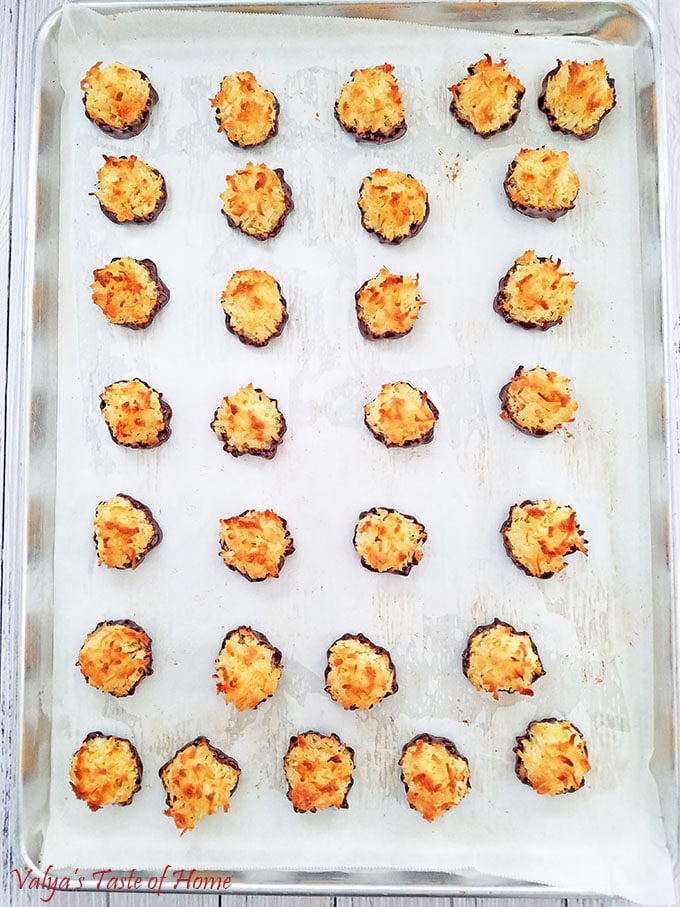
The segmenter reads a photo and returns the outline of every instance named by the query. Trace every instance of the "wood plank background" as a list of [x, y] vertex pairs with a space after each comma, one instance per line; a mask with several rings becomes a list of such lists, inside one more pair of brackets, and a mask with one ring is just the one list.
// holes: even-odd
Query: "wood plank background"
[[[5, 364], [12, 351], [7, 351], [7, 313], [11, 287], [18, 277], [20, 264], [17, 249], [27, 204], [27, 169], [26, 138], [29, 134], [31, 85], [31, 43], [41, 21], [60, 4], [59, 0], [0, 0], [0, 359]], [[13, 693], [19, 659], [13, 649], [17, 615], [3, 593], [1, 666], [2, 684], [0, 707], [0, 781], [3, 790], [0, 805], [0, 907], [37, 907], [44, 902], [38, 892], [20, 892], [14, 873], [10, 839], [10, 806], [14, 784], [11, 772], [15, 716]], [[647, 0], [650, 10], [659, 17], [666, 105], [659, 113], [666, 126], [665, 184], [662, 188], [667, 214], [676, 231], [680, 229], [680, 0]], [[308, 897], [162, 894], [163, 903], [172, 907], [291, 907], [297, 900], [309, 907], [484, 907], [484, 899], [442, 898]], [[57, 907], [151, 907], [152, 895], [118, 893], [56, 893], [50, 902]], [[595, 907], [606, 903], [614, 907], [624, 907], [626, 901], [534, 898], [530, 903], [536, 907]], [[674, 234], [669, 245], [669, 284], [676, 295], [680, 279], [680, 240]], [[6, 366], [0, 379], [0, 435], [4, 452], [6, 401]], [[674, 300], [674, 351], [680, 350], [680, 326], [678, 299]], [[493, 899], [493, 907], [526, 907], [515, 900]], [[3, 456], [3, 469], [0, 473], [0, 493], [4, 491], [6, 478]]]

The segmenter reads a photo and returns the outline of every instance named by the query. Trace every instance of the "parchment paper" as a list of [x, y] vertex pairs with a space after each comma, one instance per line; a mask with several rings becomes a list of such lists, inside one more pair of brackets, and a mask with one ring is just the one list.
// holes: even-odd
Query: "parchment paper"
[[[408, 869], [479, 873], [658, 903], [673, 900], [672, 868], [649, 762], [653, 751], [652, 615], [646, 409], [632, 50], [571, 37], [513, 37], [386, 22], [186, 11], [131, 12], [110, 18], [66, 4], [60, 46], [63, 89], [59, 322], [59, 417], [51, 815], [44, 855], [46, 864], [115, 868], [178, 866], [218, 869]], [[244, 770], [229, 813], [207, 818], [182, 838], [167, 816], [157, 768], [199, 733], [236, 758]], [[589, 558], [573, 555], [566, 571], [544, 582], [524, 576], [506, 557], [498, 530], [513, 502], [544, 496], [574, 506], [589, 543]], [[281, 762], [291, 734], [311, 728], [338, 734], [355, 749], [357, 766], [348, 810], [296, 816], [287, 800]], [[583, 143], [553, 134], [535, 104], [542, 78], [558, 58], [592, 59], [605, 53], [619, 102], [594, 139]], [[544, 334], [506, 325], [491, 307], [498, 280], [525, 249], [560, 258], [579, 282], [574, 309], [562, 325]], [[492, 699], [475, 691], [461, 673], [461, 654], [471, 630], [497, 616], [532, 634], [547, 670], [531, 697]], [[593, 768], [581, 792], [555, 798], [540, 797], [516, 780], [512, 747], [531, 719], [568, 717], [585, 733]], [[471, 763], [472, 791], [459, 807], [430, 825], [407, 806], [397, 764], [403, 743], [420, 731], [450, 736]], [[147, 131], [124, 143], [102, 135], [84, 116], [79, 81], [95, 60], [119, 60], [147, 72], [161, 96]], [[74, 664], [85, 635], [102, 619], [133, 618], [154, 638], [154, 672], [129, 699], [115, 700], [87, 686]], [[407, 136], [386, 147], [359, 147], [333, 120], [333, 102], [352, 68], [392, 62], [406, 101]], [[68, 789], [69, 758], [92, 729], [131, 737], [146, 769], [142, 788], [131, 806], [91, 812]], [[574, 211], [554, 224], [529, 220], [508, 208], [501, 185], [507, 165], [520, 146], [566, 148], [583, 185]], [[486, 52], [503, 57], [528, 90], [515, 128], [486, 142], [462, 129], [448, 113], [449, 86]], [[252, 713], [237, 714], [214, 692], [214, 660], [226, 630], [250, 623], [282, 650], [285, 667], [279, 693]], [[322, 691], [326, 648], [344, 632], [362, 632], [391, 651], [400, 691], [366, 714], [346, 713]], [[569, 376], [580, 407], [570, 435], [530, 439], [500, 420], [497, 393], [519, 364], [551, 367]], [[110, 325], [90, 300], [91, 272], [119, 254], [153, 258], [173, 297], [148, 331], [134, 332]], [[277, 580], [253, 585], [226, 569], [218, 556], [218, 520], [250, 508], [272, 507], [287, 519], [297, 547]], [[420, 235], [396, 247], [383, 246], [361, 229], [356, 199], [362, 177], [379, 165], [409, 171], [426, 184], [431, 216]], [[225, 177], [250, 159], [284, 168], [296, 205], [279, 237], [261, 244], [230, 229], [219, 208]], [[277, 398], [290, 427], [274, 461], [229, 457], [209, 429], [220, 398], [250, 381]], [[289, 304], [290, 320], [282, 336], [261, 351], [245, 347], [225, 330], [219, 295], [234, 269], [263, 266], [277, 277]], [[209, 101], [225, 72], [251, 68], [281, 101], [280, 134], [258, 151], [236, 150], [218, 133]], [[148, 503], [163, 528], [164, 541], [135, 572], [97, 568], [91, 529], [95, 505], [120, 490]], [[174, 410], [172, 438], [155, 451], [128, 451], [112, 443], [97, 404], [105, 383], [138, 376], [162, 391]], [[168, 206], [153, 225], [114, 226], [91, 196], [103, 154], [133, 154], [160, 169], [168, 181]], [[420, 519], [429, 531], [422, 563], [406, 578], [368, 573], [351, 547], [358, 512], [376, 505], [395, 507]], [[370, 344], [355, 327], [354, 291], [383, 265], [401, 273], [419, 273], [425, 306], [411, 336], [397, 341]], [[362, 407], [385, 383], [401, 378], [427, 390], [441, 412], [433, 443], [419, 450], [385, 450], [365, 430]]]

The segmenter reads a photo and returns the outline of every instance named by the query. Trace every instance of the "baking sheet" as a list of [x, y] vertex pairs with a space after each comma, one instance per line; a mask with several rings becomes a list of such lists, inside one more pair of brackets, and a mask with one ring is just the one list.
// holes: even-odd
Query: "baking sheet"
[[[52, 791], [44, 863], [59, 866], [161, 867], [166, 864], [225, 869], [359, 869], [469, 871], [658, 903], [672, 900], [672, 868], [649, 762], [653, 747], [651, 526], [647, 483], [630, 481], [649, 472], [646, 371], [637, 192], [635, 76], [631, 47], [606, 45], [607, 63], [617, 82], [618, 105], [592, 143], [552, 135], [534, 104], [542, 76], [558, 57], [592, 58], [604, 52], [598, 41], [557, 36], [534, 38], [368, 21], [197, 12], [133, 12], [110, 19], [67, 5], [60, 38], [63, 88], [59, 326], [59, 422], [55, 565]], [[200, 732], [238, 759], [244, 771], [229, 815], [212, 817], [181, 838], [162, 812], [164, 796], [155, 772], [175, 750]], [[566, 572], [543, 583], [522, 576], [504, 555], [498, 529], [512, 502], [545, 495], [573, 505], [590, 544], [588, 561], [574, 555]], [[532, 699], [491, 701], [472, 690], [459, 669], [467, 634], [495, 615], [533, 633], [547, 671]], [[339, 734], [358, 754], [348, 811], [297, 817], [288, 804], [280, 762], [291, 734], [309, 727]], [[562, 326], [540, 336], [508, 326], [490, 309], [497, 281], [525, 248], [560, 257], [579, 282], [576, 306]], [[543, 800], [515, 780], [511, 748], [530, 720], [551, 715], [569, 717], [587, 736], [593, 769], [579, 795]], [[396, 764], [402, 744], [422, 730], [450, 736], [470, 761], [473, 790], [460, 807], [430, 826], [406, 806]], [[145, 784], [130, 808], [90, 814], [68, 789], [67, 761], [86, 733], [95, 728], [132, 737], [145, 764]], [[148, 130], [124, 144], [102, 136], [83, 118], [78, 81], [96, 59], [120, 59], [147, 72], [162, 97]], [[113, 701], [86, 686], [73, 664], [84, 635], [101, 619], [123, 617], [139, 621], [154, 639], [155, 672], [129, 701]], [[353, 67], [392, 61], [406, 99], [409, 133], [385, 148], [361, 148], [340, 131], [332, 116], [333, 100]], [[285, 667], [280, 692], [251, 715], [234, 715], [213, 692], [212, 665], [224, 632], [243, 621], [263, 631], [283, 650]], [[485, 143], [458, 127], [447, 114], [448, 86], [485, 52], [503, 56], [528, 88], [522, 115], [512, 130]], [[517, 148], [542, 144], [567, 149], [583, 183], [576, 210], [557, 223], [533, 222], [509, 210], [500, 184]], [[498, 419], [497, 391], [518, 366], [539, 363], [570, 375], [580, 407], [571, 437], [527, 439]], [[392, 651], [400, 692], [366, 715], [346, 714], [324, 695], [322, 678], [327, 644], [346, 631], [362, 632]], [[134, 333], [111, 327], [88, 299], [92, 269], [121, 254], [154, 258], [173, 298], [149, 331]], [[218, 207], [225, 176], [251, 158], [284, 168], [297, 206], [279, 237], [261, 245], [230, 230]], [[252, 586], [225, 569], [217, 555], [218, 518], [269, 505], [287, 518], [297, 548], [277, 581]], [[355, 203], [360, 179], [378, 165], [408, 170], [426, 183], [433, 212], [421, 235], [394, 249], [362, 232]], [[251, 380], [278, 398], [290, 429], [273, 462], [232, 460], [211, 434], [208, 424], [221, 397]], [[119, 490], [148, 502], [164, 529], [164, 542], [134, 574], [97, 569], [90, 536], [95, 503]], [[154, 225], [123, 227], [108, 223], [90, 197], [102, 154], [137, 154], [162, 170], [168, 182], [169, 205]], [[264, 266], [280, 280], [292, 317], [282, 336], [264, 350], [246, 349], [224, 330], [219, 295], [233, 269]], [[252, 68], [282, 101], [280, 135], [258, 152], [238, 151], [217, 134], [209, 102], [225, 71]], [[103, 384], [137, 375], [162, 390], [175, 411], [171, 441], [155, 451], [126, 451], [112, 444], [97, 408]], [[376, 504], [416, 514], [430, 533], [422, 563], [406, 578], [370, 574], [360, 566], [350, 542], [357, 514]], [[442, 413], [433, 444], [413, 451], [384, 451], [362, 427], [362, 406], [386, 381], [400, 378], [427, 389]], [[426, 306], [411, 336], [388, 344], [369, 344], [355, 329], [353, 291], [382, 266], [419, 274]]]

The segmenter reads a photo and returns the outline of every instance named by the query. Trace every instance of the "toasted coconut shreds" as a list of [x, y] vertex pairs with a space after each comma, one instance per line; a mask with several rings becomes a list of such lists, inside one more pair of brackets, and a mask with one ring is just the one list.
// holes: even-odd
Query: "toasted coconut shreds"
[[412, 809], [417, 810], [426, 821], [431, 822], [459, 804], [470, 790], [470, 773], [467, 759], [458, 752], [453, 742], [445, 738], [422, 734], [415, 737], [404, 746], [399, 763], [401, 770], [401, 779], [405, 787], [408, 802]]
[[264, 346], [273, 338], [280, 334], [288, 318], [286, 300], [282, 297], [280, 284], [267, 272], [255, 269], [244, 269], [234, 273], [229, 280], [221, 298], [221, 303], [225, 316], [227, 329], [234, 334], [245, 344], [259, 347]]
[[520, 112], [522, 98], [526, 90], [521, 82], [506, 69], [506, 61], [502, 59], [497, 63], [493, 63], [491, 56], [487, 54], [468, 68], [468, 75], [463, 79], [449, 88], [452, 98], [450, 108], [456, 120], [477, 134], [485, 138], [507, 129], [514, 124]]
[[137, 136], [147, 125], [153, 105], [158, 101], [158, 95], [145, 74], [117, 62], [111, 64], [101, 69], [101, 61], [94, 64], [86, 74], [79, 86], [85, 92], [83, 99], [86, 116], [104, 132], [116, 138], [127, 138]]
[[107, 736], [99, 732], [93, 732], [86, 737], [81, 746], [72, 756], [69, 776], [71, 788], [77, 798], [84, 801], [92, 811], [111, 805], [128, 806], [141, 786], [142, 772], [142, 764], [136, 749], [128, 739], [111, 736]]
[[249, 510], [236, 516], [220, 520], [220, 554], [226, 566], [242, 575], [251, 581], [260, 581], [278, 576], [287, 556], [294, 551], [293, 541], [286, 528], [286, 521], [272, 510], [259, 511]]
[[439, 415], [438, 410], [425, 391], [422, 391], [406, 382], [400, 381], [389, 384], [385, 384], [375, 398], [364, 406], [364, 422], [375, 438], [389, 447], [409, 447], [429, 443], [433, 438], [436, 423]]
[[225, 813], [229, 809], [232, 795], [237, 786], [241, 771], [237, 761], [212, 745], [207, 738], [200, 736], [178, 750], [174, 757], [164, 764], [158, 772], [167, 795], [165, 815], [171, 817], [182, 834], [193, 829], [198, 821], [217, 812], [220, 807]]
[[151, 639], [141, 627], [131, 620], [101, 621], [86, 637], [81, 647], [76, 665], [89, 685], [116, 697], [123, 697], [133, 694], [138, 684], [146, 677], [153, 673]]
[[256, 165], [250, 162], [243, 168], [226, 177], [226, 190], [219, 196], [223, 203], [222, 210], [226, 217], [230, 226], [258, 240], [266, 240], [277, 234], [281, 229], [288, 214], [294, 208], [290, 187], [285, 183], [283, 169], [272, 170], [264, 164]]
[[565, 557], [577, 551], [587, 556], [586, 542], [578, 525], [576, 513], [571, 507], [547, 500], [527, 501], [511, 506], [508, 518], [500, 529], [508, 555], [519, 568], [529, 575], [539, 578], [548, 578], [561, 571], [567, 566]]
[[341, 742], [337, 735], [325, 736], [313, 730], [291, 737], [289, 748], [283, 760], [285, 774], [288, 784], [287, 796], [296, 812], [312, 812], [333, 807], [339, 809], [348, 807], [347, 795], [353, 783], [354, 759], [354, 750]]
[[427, 538], [426, 528], [413, 517], [388, 508], [377, 507], [361, 513], [356, 525], [354, 535], [354, 546], [363, 564], [367, 569], [381, 573], [393, 573], [401, 575], [408, 575], [414, 565], [418, 564], [422, 558], [422, 547]]
[[170, 292], [164, 283], [160, 280], [155, 263], [149, 259], [139, 260], [128, 257], [114, 258], [107, 266], [93, 271], [94, 280], [90, 287], [94, 304], [98, 306], [110, 322], [135, 329], [143, 329], [149, 325], [157, 313], [169, 300]]
[[162, 539], [161, 529], [147, 506], [125, 494], [119, 494], [106, 501], [100, 502], [96, 509], [94, 524], [95, 531], [94, 536], [99, 564], [118, 569], [136, 568], [152, 548], [159, 544]]
[[562, 268], [560, 259], [538, 257], [533, 250], [526, 250], [516, 261], [499, 283], [499, 289], [494, 301], [494, 309], [507, 321], [528, 329], [536, 328], [545, 330], [560, 323], [572, 307], [574, 293], [577, 283], [572, 279], [573, 275]]
[[546, 75], [538, 103], [539, 108], [545, 113], [552, 129], [584, 139], [595, 136], [602, 120], [616, 105], [615, 82], [608, 74], [604, 58], [586, 64], [571, 60], [563, 62], [557, 60], [557, 66]]
[[400, 337], [409, 333], [417, 320], [421, 306], [425, 304], [420, 295], [418, 286], [419, 276], [395, 275], [383, 266], [375, 277], [365, 282], [355, 294], [356, 310], [359, 328], [363, 336], [371, 340]]
[[429, 212], [428, 194], [423, 184], [409, 174], [378, 168], [362, 180], [358, 201], [362, 225], [368, 232], [373, 233], [383, 242], [397, 244], [419, 232], [426, 220]]
[[224, 76], [217, 95], [209, 100], [214, 108], [219, 131], [223, 131], [230, 142], [238, 147], [247, 148], [261, 145], [277, 133], [279, 106], [277, 99], [273, 93], [261, 85], [251, 71], [243, 71]]
[[128, 381], [119, 381], [105, 387], [100, 397], [100, 408], [112, 438], [118, 444], [132, 448], [153, 448], [167, 440], [171, 433], [170, 424], [172, 413], [170, 406], [161, 399], [163, 395], [140, 379], [136, 378]]
[[219, 440], [223, 443], [224, 449], [234, 457], [250, 454], [268, 459], [273, 458], [286, 430], [286, 421], [278, 407], [277, 400], [268, 396], [261, 388], [255, 388], [251, 383], [231, 395], [225, 397], [215, 412], [211, 427]]
[[98, 181], [98, 189], [93, 194], [98, 199], [102, 212], [115, 223], [148, 223], [154, 220], [165, 206], [167, 199], [167, 192], [164, 178], [160, 172], [134, 155], [126, 157], [116, 157], [104, 155], [104, 164], [97, 173]]
[[570, 721], [553, 718], [530, 722], [524, 735], [517, 738], [517, 746], [513, 749], [516, 756], [516, 773], [520, 780], [538, 793], [553, 796], [576, 791], [583, 787], [586, 775], [591, 769], [585, 740], [582, 734]]
[[402, 96], [392, 65], [385, 63], [371, 68], [353, 70], [350, 81], [345, 83], [335, 104], [335, 116], [346, 131], [355, 135], [357, 141], [382, 143], [394, 140], [402, 136], [407, 130]]
[[327, 652], [327, 666], [325, 672], [325, 691], [346, 710], [368, 710], [398, 690], [395, 667], [388, 651], [376, 645], [362, 634], [346, 634], [331, 644]]
[[502, 403], [501, 418], [510, 421], [523, 432], [538, 437], [547, 435], [560, 429], [565, 425], [574, 421], [578, 405], [571, 395], [570, 379], [551, 370], [546, 370], [539, 365], [527, 371], [521, 365], [516, 371], [512, 379], [500, 390], [499, 397]]
[[282, 673], [281, 656], [280, 650], [274, 647], [264, 635], [250, 627], [242, 626], [226, 634], [215, 663], [217, 692], [223, 695], [225, 702], [230, 703], [239, 711], [256, 709], [261, 703], [276, 693]]
[[528, 633], [516, 631], [511, 625], [496, 619], [491, 624], [477, 627], [470, 637], [462, 658], [464, 674], [476, 689], [492, 694], [494, 699], [498, 700], [500, 692], [516, 693], [533, 696], [532, 684], [545, 673], [541, 660], [531, 637]]
[[569, 157], [566, 151], [556, 151], [543, 147], [533, 149], [522, 148], [509, 165], [504, 183], [504, 189], [511, 207], [523, 214], [532, 217], [544, 218], [553, 221], [565, 214], [575, 206], [575, 201], [580, 188], [579, 178], [569, 164]]

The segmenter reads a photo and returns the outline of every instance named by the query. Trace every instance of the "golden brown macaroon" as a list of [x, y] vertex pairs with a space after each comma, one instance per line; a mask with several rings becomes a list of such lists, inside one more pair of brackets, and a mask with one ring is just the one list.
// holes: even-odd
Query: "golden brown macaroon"
[[143, 329], [149, 326], [156, 315], [170, 298], [170, 292], [159, 276], [155, 263], [149, 259], [138, 260], [130, 257], [115, 258], [105, 267], [94, 270], [93, 275], [94, 280], [90, 287], [94, 304], [98, 306], [110, 322], [133, 329]]
[[561, 571], [567, 566], [565, 557], [577, 551], [587, 556], [586, 541], [578, 524], [575, 511], [569, 506], [558, 504], [550, 499], [533, 501], [528, 500], [510, 507], [509, 516], [502, 526], [501, 531], [506, 551], [513, 562], [527, 575], [539, 578], [548, 578]]
[[346, 710], [368, 710], [398, 690], [396, 671], [389, 652], [361, 634], [346, 634], [333, 642], [327, 651], [327, 666], [325, 670], [325, 691]]
[[84, 91], [83, 102], [86, 116], [106, 134], [116, 138], [126, 139], [138, 135], [148, 124], [152, 108], [158, 102], [158, 95], [147, 76], [140, 71], [115, 62], [101, 69], [102, 61], [98, 61], [90, 68], [80, 83], [80, 87]]
[[239, 573], [251, 582], [256, 582], [278, 577], [285, 560], [294, 550], [293, 540], [287, 530], [286, 520], [271, 510], [260, 511], [248, 510], [236, 516], [220, 520], [220, 554], [226, 566]]
[[236, 760], [211, 744], [205, 736], [199, 736], [177, 751], [175, 755], [159, 769], [159, 776], [166, 792], [166, 808], [164, 815], [171, 817], [182, 834], [193, 829], [198, 821], [217, 812], [220, 806], [226, 813], [229, 809], [232, 795], [237, 787], [241, 770]]
[[551, 370], [547, 370], [540, 366], [526, 371], [523, 366], [519, 366], [510, 382], [503, 386], [499, 393], [501, 404], [501, 418], [512, 423], [524, 433], [537, 437], [545, 436], [574, 421], [578, 405], [571, 392], [570, 379]]
[[340, 741], [337, 735], [326, 736], [311, 730], [292, 737], [283, 761], [285, 775], [288, 785], [287, 795], [296, 813], [311, 812], [332, 807], [339, 808], [348, 808], [347, 796], [353, 782], [354, 760], [354, 750]]
[[585, 776], [591, 769], [585, 740], [582, 734], [570, 721], [553, 718], [530, 722], [524, 735], [516, 738], [517, 744], [513, 751], [516, 756], [516, 773], [520, 780], [531, 787], [536, 793], [554, 796], [579, 790], [585, 784]]
[[223, 203], [222, 211], [231, 227], [262, 242], [280, 233], [287, 216], [294, 206], [290, 188], [284, 179], [283, 169], [272, 170], [263, 163], [256, 165], [249, 162], [245, 167], [226, 177], [227, 187], [220, 197]]
[[569, 157], [566, 151], [554, 151], [543, 146], [535, 149], [522, 148], [508, 166], [504, 184], [504, 189], [510, 205], [516, 211], [533, 218], [544, 218], [552, 222], [564, 215], [575, 207], [575, 201], [580, 188], [579, 178], [569, 163]]
[[217, 692], [223, 695], [225, 702], [233, 704], [238, 711], [253, 710], [277, 691], [282, 672], [281, 651], [270, 643], [266, 636], [250, 627], [241, 626], [226, 634], [215, 662], [217, 687]]
[[99, 566], [104, 565], [110, 568], [123, 569], [136, 569], [149, 552], [162, 541], [162, 532], [151, 511], [146, 505], [125, 494], [120, 493], [106, 501], [100, 502], [96, 509], [94, 524], [94, 536]]
[[402, 95], [392, 65], [385, 63], [375, 67], [354, 70], [349, 81], [344, 84], [334, 108], [335, 115], [338, 121], [346, 131], [354, 135], [358, 142], [386, 143], [401, 137], [407, 129]]
[[427, 191], [422, 183], [409, 174], [379, 167], [363, 179], [359, 193], [358, 204], [361, 214], [361, 223], [365, 230], [376, 235], [381, 242], [399, 244], [405, 239], [416, 235], [421, 229], [429, 215], [429, 204]]
[[268, 396], [261, 388], [255, 388], [252, 383], [240, 388], [235, 394], [225, 397], [215, 412], [211, 427], [217, 437], [223, 444], [223, 449], [235, 457], [249, 454], [267, 459], [273, 458], [286, 430], [286, 421], [279, 409], [277, 400]]
[[546, 330], [560, 323], [572, 307], [574, 291], [577, 285], [571, 274], [562, 268], [560, 258], [556, 261], [548, 257], [538, 257], [533, 250], [527, 250], [522, 254], [499, 282], [499, 288], [493, 304], [494, 310], [508, 322], [529, 329]]
[[426, 528], [413, 517], [389, 508], [378, 507], [361, 513], [355, 527], [353, 540], [354, 546], [363, 566], [372, 571], [382, 573], [393, 573], [406, 576], [422, 559], [422, 547], [427, 538]]
[[603, 118], [616, 106], [615, 84], [608, 72], [603, 58], [586, 63], [569, 60], [563, 62], [557, 59], [557, 66], [545, 76], [538, 102], [539, 109], [546, 114], [551, 129], [583, 139], [596, 135]]
[[407, 382], [399, 381], [392, 383], [384, 384], [376, 397], [364, 406], [364, 422], [373, 436], [387, 447], [395, 447], [406, 448], [429, 443], [433, 440], [435, 426], [439, 416], [438, 410], [425, 391], [421, 391]]
[[170, 421], [172, 414], [171, 407], [162, 399], [163, 395], [140, 379], [118, 381], [105, 387], [100, 397], [100, 408], [112, 438], [117, 444], [131, 448], [153, 448], [165, 442], [171, 434]]
[[127, 620], [102, 621], [87, 635], [81, 647], [76, 665], [89, 685], [118, 698], [132, 695], [141, 681], [153, 673], [151, 640], [146, 631], [133, 621]]
[[451, 740], [425, 733], [416, 736], [403, 747], [399, 764], [408, 802], [412, 809], [418, 811], [428, 823], [441, 816], [450, 809], [457, 806], [470, 790], [470, 774], [468, 760], [460, 754]]
[[450, 111], [459, 123], [485, 139], [511, 127], [519, 115], [525, 89], [521, 82], [507, 70], [505, 60], [494, 63], [490, 55], [486, 53], [483, 58], [468, 67], [468, 75], [460, 81], [448, 88], [452, 95]]
[[494, 699], [498, 701], [500, 692], [515, 693], [533, 696], [532, 684], [545, 673], [540, 657], [529, 633], [516, 631], [514, 627], [496, 618], [491, 624], [480, 626], [471, 634], [462, 657], [463, 671], [466, 677], [477, 690], [491, 693]]
[[280, 284], [266, 271], [254, 269], [237, 270], [231, 277], [221, 297], [221, 303], [225, 316], [227, 329], [246, 345], [262, 347], [268, 344], [271, 339], [280, 335], [288, 319], [287, 304], [282, 294]]
[[71, 788], [77, 798], [84, 801], [92, 811], [111, 805], [127, 806], [131, 803], [134, 796], [140, 789], [143, 769], [137, 750], [129, 740], [111, 735], [107, 736], [100, 732], [91, 732], [84, 740], [81, 746], [72, 756], [69, 776]]
[[419, 275], [411, 276], [394, 274], [383, 266], [375, 277], [365, 282], [355, 294], [355, 307], [360, 332], [366, 339], [373, 340], [403, 337], [411, 331], [425, 302], [420, 296], [418, 284]]
[[134, 155], [119, 157], [104, 155], [104, 164], [98, 172], [98, 187], [96, 192], [92, 193], [98, 200], [101, 210], [110, 221], [120, 224], [133, 223], [141, 224], [153, 222], [164, 208], [167, 200], [167, 190], [165, 180], [160, 172]]
[[230, 143], [242, 148], [248, 148], [261, 145], [277, 133], [278, 125], [279, 104], [275, 95], [260, 84], [254, 74], [248, 70], [224, 76], [217, 95], [209, 100], [214, 109], [219, 132], [224, 132]]

